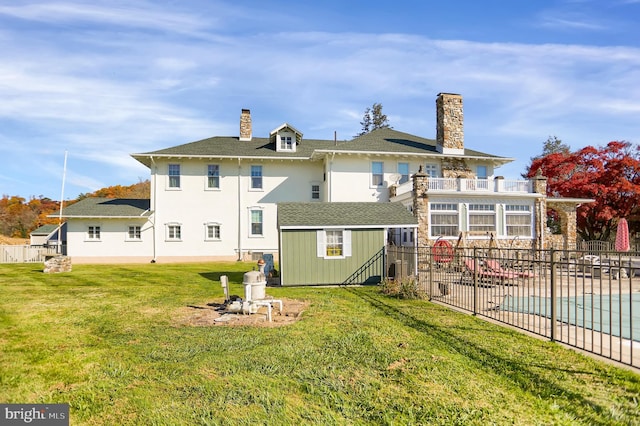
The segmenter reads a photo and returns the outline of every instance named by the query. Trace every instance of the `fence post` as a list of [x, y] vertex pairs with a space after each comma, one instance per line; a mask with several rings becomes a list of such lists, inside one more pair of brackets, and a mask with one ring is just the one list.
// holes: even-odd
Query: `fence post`
[[474, 267], [473, 276], [473, 316], [477, 315], [478, 297], [478, 265], [479, 265], [477, 252], [477, 248], [475, 246], [473, 249], [473, 263]]
[[556, 338], [557, 316], [557, 305], [556, 301], [557, 295], [557, 266], [555, 260], [556, 250], [552, 248], [550, 251], [550, 270], [551, 274], [550, 279], [551, 302], [550, 313], [551, 328], [550, 333], [550, 340], [555, 342]]
[[428, 274], [430, 298], [433, 298], [433, 295], [435, 291], [434, 287], [433, 270], [434, 268], [432, 252], [427, 247], [426, 251], [426, 255], [428, 259], [428, 270], [429, 270]]

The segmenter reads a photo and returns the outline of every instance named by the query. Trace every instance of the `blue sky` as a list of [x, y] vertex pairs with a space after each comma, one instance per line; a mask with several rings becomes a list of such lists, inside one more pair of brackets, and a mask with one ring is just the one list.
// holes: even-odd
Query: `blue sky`
[[251, 108], [254, 136], [267, 136], [270, 131], [286, 121], [313, 139], [349, 139], [358, 132], [364, 109], [379, 101], [394, 129], [435, 139], [435, 99], [439, 92], [460, 93], [464, 98], [466, 148], [518, 159], [496, 173], [516, 179], [552, 134], [574, 149], [621, 139], [640, 144], [640, 0], [432, 1], [298, 1], [156, 0], [152, 1], [0, 0], [0, 194], [60, 198], [65, 150], [68, 157], [64, 199], [111, 185], [130, 185], [148, 177], [148, 170], [129, 156], [218, 135], [238, 135], [241, 108]]

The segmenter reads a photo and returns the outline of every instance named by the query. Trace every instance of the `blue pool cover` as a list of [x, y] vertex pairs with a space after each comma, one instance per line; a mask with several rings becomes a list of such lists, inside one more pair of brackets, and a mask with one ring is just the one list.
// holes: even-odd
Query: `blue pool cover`
[[[556, 303], [557, 312], [556, 317], [558, 321], [631, 340], [640, 341], [640, 292], [630, 294], [587, 294], [576, 296], [557, 298]], [[499, 309], [505, 311], [539, 315], [547, 318], [551, 318], [551, 297], [532, 296], [517, 297], [506, 295]]]

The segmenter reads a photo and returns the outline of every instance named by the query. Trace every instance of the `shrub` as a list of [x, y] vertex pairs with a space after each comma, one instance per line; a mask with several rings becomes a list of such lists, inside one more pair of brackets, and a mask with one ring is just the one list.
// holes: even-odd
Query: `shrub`
[[421, 299], [423, 295], [419, 292], [418, 283], [414, 277], [410, 277], [399, 280], [385, 279], [381, 284], [381, 292], [386, 295], [396, 297], [402, 299]]

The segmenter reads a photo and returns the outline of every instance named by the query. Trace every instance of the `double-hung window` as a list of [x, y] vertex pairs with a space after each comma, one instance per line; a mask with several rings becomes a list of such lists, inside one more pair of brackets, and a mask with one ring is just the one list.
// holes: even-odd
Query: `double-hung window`
[[169, 182], [169, 188], [180, 188], [180, 164], [169, 164], [168, 168]]
[[220, 174], [219, 165], [215, 164], [211, 164], [207, 166], [207, 189], [220, 189]]
[[400, 175], [400, 179], [398, 183], [401, 184], [405, 183], [409, 181], [409, 163], [401, 162], [402, 163], [398, 163], [398, 174]]
[[260, 209], [251, 209], [250, 212], [250, 236], [263, 236], [263, 211]]
[[506, 232], [507, 236], [515, 237], [516, 236], [531, 237], [532, 233], [532, 224], [531, 205], [505, 205], [505, 214]]
[[496, 232], [496, 223], [495, 204], [469, 204], [469, 231], [478, 234], [484, 232]]
[[100, 226], [88, 226], [87, 233], [87, 239], [93, 241], [99, 241], [100, 239], [101, 230]]
[[311, 186], [311, 199], [314, 201], [319, 201], [320, 199], [320, 185], [316, 183], [312, 183]]
[[262, 166], [260, 165], [252, 165], [251, 168], [251, 189], [262, 189], [263, 187], [263, 183]]
[[449, 237], [457, 236], [459, 232], [459, 208], [457, 203], [434, 203], [430, 205], [431, 236], [436, 237], [440, 236]]
[[351, 256], [351, 230], [333, 229], [317, 230], [317, 256], [327, 259], [342, 259]]
[[371, 163], [371, 171], [372, 175], [371, 180], [372, 186], [382, 186], [384, 177], [384, 163], [375, 161]]
[[487, 166], [482, 165], [476, 167], [476, 189], [481, 190], [489, 190], [489, 184]]
[[326, 230], [326, 256], [329, 257], [343, 256], [343, 230]]

